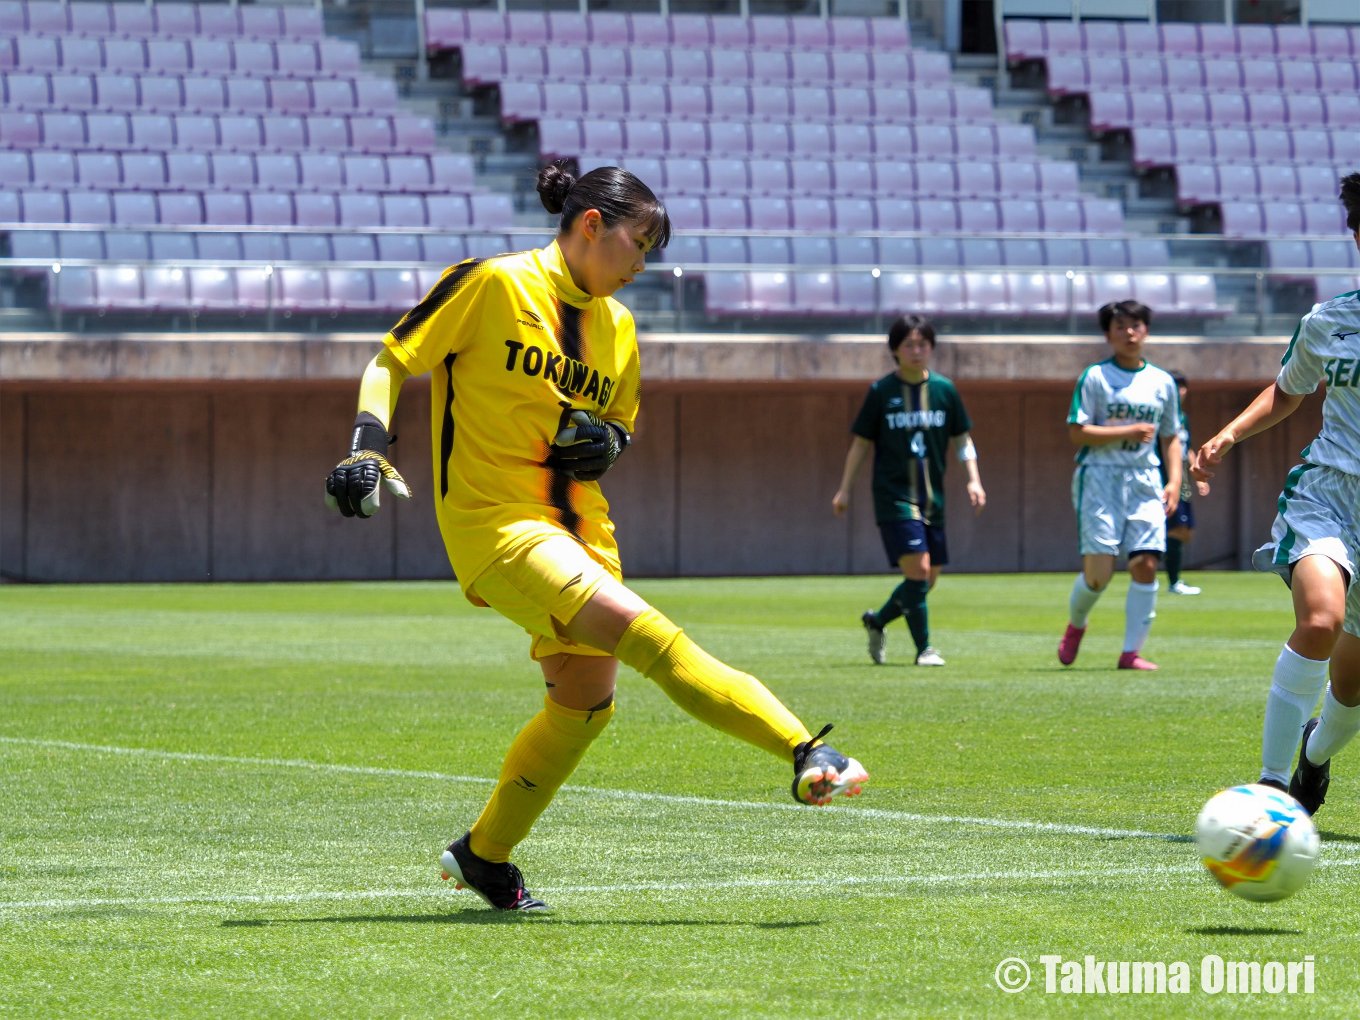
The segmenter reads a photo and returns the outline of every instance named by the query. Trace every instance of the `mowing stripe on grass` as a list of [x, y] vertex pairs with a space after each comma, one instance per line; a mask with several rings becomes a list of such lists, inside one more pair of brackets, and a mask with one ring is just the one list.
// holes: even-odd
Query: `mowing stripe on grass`
[[[0, 743], [98, 753], [211, 763], [304, 769], [312, 771], [406, 779], [420, 779], [494, 785], [495, 779], [424, 771], [313, 762], [309, 760], [218, 755], [30, 738], [1, 736]], [[885, 809], [847, 807], [819, 817], [870, 818], [931, 824], [968, 825], [1006, 829], [1111, 838], [1149, 839], [1176, 842], [1191, 842], [1190, 836], [1140, 830], [1089, 826], [1040, 821], [946, 815], [931, 815]], [[808, 811], [807, 806], [794, 803], [756, 802], [569, 785], [561, 787], [561, 793], [633, 801], [644, 801], [692, 806], [767, 811]]]

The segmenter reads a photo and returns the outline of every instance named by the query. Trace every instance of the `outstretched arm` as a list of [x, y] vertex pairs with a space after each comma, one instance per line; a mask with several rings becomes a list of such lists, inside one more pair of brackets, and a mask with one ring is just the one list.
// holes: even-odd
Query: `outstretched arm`
[[1191, 456], [1191, 474], [1197, 480], [1206, 481], [1214, 475], [1214, 468], [1218, 467], [1229, 450], [1240, 441], [1274, 426], [1292, 414], [1301, 404], [1305, 395], [1287, 393], [1275, 382], [1261, 392], [1246, 409], [1215, 436], [1205, 443]]
[[378, 419], [378, 423], [384, 428], [389, 428], [399, 397], [401, 386], [410, 373], [398, 361], [386, 346], [366, 367], [360, 386], [358, 411], [360, 415], [367, 413]]
[[847, 455], [840, 486], [833, 499], [833, 511], [838, 516], [843, 516], [850, 505], [850, 492], [858, 473], [873, 447], [873, 442], [855, 434]]
[[402, 477], [386, 458], [390, 442], [389, 428], [403, 381], [411, 374], [395, 358], [387, 346], [366, 367], [360, 386], [359, 407], [351, 436], [350, 455], [331, 471], [326, 482], [326, 503], [347, 517], [368, 518], [378, 509], [381, 487], [400, 497], [409, 498], [410, 490]]
[[971, 504], [975, 510], [975, 514], [980, 514], [986, 503], [986, 495], [981, 482], [976, 449], [969, 431], [951, 438], [959, 460], [963, 462], [968, 476], [967, 489]]

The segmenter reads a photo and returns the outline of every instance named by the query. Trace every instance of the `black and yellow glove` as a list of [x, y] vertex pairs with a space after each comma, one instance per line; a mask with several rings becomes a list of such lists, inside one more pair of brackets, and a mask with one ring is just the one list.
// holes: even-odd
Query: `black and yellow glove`
[[569, 477], [582, 482], [598, 480], [614, 463], [624, 448], [632, 443], [629, 435], [619, 424], [604, 421], [584, 410], [573, 410], [569, 417], [570, 425], [561, 429], [554, 438], [548, 463]]
[[332, 469], [326, 480], [326, 505], [347, 517], [369, 518], [379, 508], [381, 488], [385, 487], [399, 498], [410, 498], [411, 492], [406, 482], [385, 456], [395, 436], [389, 436], [379, 419], [368, 412], [360, 412], [356, 420], [351, 443], [351, 455]]

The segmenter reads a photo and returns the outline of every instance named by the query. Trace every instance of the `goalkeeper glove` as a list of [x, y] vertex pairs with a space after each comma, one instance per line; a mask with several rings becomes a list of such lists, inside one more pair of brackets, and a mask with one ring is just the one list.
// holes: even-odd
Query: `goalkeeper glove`
[[351, 454], [331, 471], [326, 480], [326, 505], [347, 517], [369, 518], [379, 507], [380, 490], [384, 487], [400, 498], [410, 498], [411, 492], [401, 475], [388, 461], [386, 455], [389, 445], [396, 437], [390, 436], [377, 417], [368, 412], [360, 412], [356, 419], [351, 446]]
[[584, 410], [573, 410], [569, 417], [571, 424], [559, 431], [554, 439], [548, 464], [575, 480], [585, 482], [598, 480], [614, 463], [624, 448], [631, 444], [631, 436], [620, 426], [611, 422], [606, 422]]

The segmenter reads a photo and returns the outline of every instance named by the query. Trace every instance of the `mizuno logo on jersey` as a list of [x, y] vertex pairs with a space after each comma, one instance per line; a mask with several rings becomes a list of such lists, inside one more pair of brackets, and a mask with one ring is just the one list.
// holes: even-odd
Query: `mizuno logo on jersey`
[[[1342, 358], [1331, 358], [1324, 363], [1324, 371], [1328, 387], [1333, 388], [1349, 387], [1354, 388], [1360, 387], [1360, 359]], [[1358, 335], [1353, 333], [1345, 335]], [[1333, 334], [1334, 338], [1339, 335]]]
[[504, 342], [508, 350], [506, 371], [514, 371], [517, 363], [525, 375], [532, 377], [540, 376], [552, 383], [564, 394], [569, 393], [593, 400], [602, 408], [608, 404], [615, 382], [581, 361], [514, 340], [508, 340]]
[[942, 410], [917, 410], [906, 412], [889, 412], [885, 414], [885, 420], [889, 429], [914, 429], [932, 427], [944, 427], [946, 420], [946, 412]]

